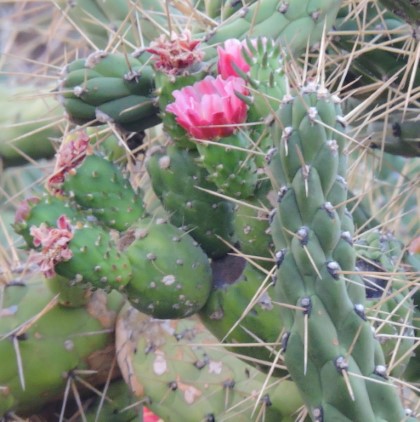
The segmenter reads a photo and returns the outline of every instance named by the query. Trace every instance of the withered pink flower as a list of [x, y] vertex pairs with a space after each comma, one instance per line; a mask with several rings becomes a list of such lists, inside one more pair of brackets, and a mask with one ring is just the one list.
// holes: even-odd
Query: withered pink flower
[[228, 136], [235, 132], [239, 124], [243, 123], [246, 119], [247, 115], [247, 106], [234, 92], [238, 92], [245, 95], [249, 94], [243, 79], [235, 77], [223, 79], [220, 75], [216, 78], [208, 76], [192, 85], [173, 92], [176, 101], [167, 106], [166, 111], [173, 113], [176, 117], [176, 121], [194, 138], [205, 140], [210, 140]]
[[246, 73], [250, 70], [250, 66], [244, 59], [242, 51], [245, 47], [248, 51], [247, 46], [245, 41], [240, 41], [237, 39], [229, 39], [224, 42], [224, 46], [217, 46], [218, 60], [217, 68], [219, 74], [225, 79], [231, 76], [239, 76], [233, 66], [233, 62], [241, 70]]
[[156, 41], [151, 42], [149, 47], [145, 50], [154, 55], [153, 58], [155, 62], [155, 68], [169, 75], [178, 75], [183, 73], [194, 64], [199, 63], [203, 59], [204, 53], [197, 48], [201, 41], [192, 39], [190, 31], [186, 30], [180, 35], [173, 34], [169, 40], [163, 33]]
[[64, 214], [57, 219], [57, 227], [48, 227], [44, 222], [39, 226], [32, 226], [30, 229], [30, 233], [33, 238], [33, 243], [36, 248], [41, 247], [40, 251], [34, 252], [31, 258], [31, 262], [39, 265], [41, 270], [48, 279], [55, 275], [55, 265], [60, 262], [70, 260], [72, 257], [72, 253], [68, 246], [68, 244], [72, 238], [73, 234], [69, 219]]
[[80, 132], [73, 133], [64, 138], [56, 155], [56, 160], [54, 172], [49, 178], [47, 182], [47, 187], [52, 193], [57, 194], [62, 193], [60, 186], [64, 181], [66, 174], [79, 165], [90, 151], [89, 137], [84, 131], [78, 131]]
[[37, 197], [32, 197], [22, 200], [17, 207], [15, 215], [15, 221], [14, 219], [15, 224], [17, 224], [24, 223], [28, 217], [30, 213], [32, 206], [38, 203], [41, 200]]

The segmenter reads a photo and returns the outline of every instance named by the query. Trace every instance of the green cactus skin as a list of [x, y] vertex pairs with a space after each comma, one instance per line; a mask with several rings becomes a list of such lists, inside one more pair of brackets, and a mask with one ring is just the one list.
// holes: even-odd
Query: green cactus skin
[[38, 227], [44, 224], [49, 228], [56, 228], [57, 220], [65, 215], [71, 228], [72, 236], [67, 245], [72, 254], [70, 260], [62, 261], [54, 264], [54, 269], [57, 274], [69, 280], [71, 284], [79, 284], [83, 288], [90, 287], [108, 289], [121, 289], [131, 278], [131, 266], [127, 257], [118, 248], [115, 236], [93, 221], [89, 221], [89, 216], [72, 208], [69, 203], [62, 199], [46, 195], [40, 199], [35, 197], [25, 202], [15, 221], [14, 227], [15, 231], [23, 236], [29, 249], [36, 249], [30, 231], [31, 227]]
[[34, 248], [33, 239], [30, 233], [30, 228], [33, 226], [39, 226], [44, 223], [48, 226], [54, 226], [57, 220], [61, 215], [65, 215], [73, 222], [80, 218], [80, 214], [73, 208], [69, 202], [48, 194], [45, 194], [40, 197], [32, 197], [25, 200], [21, 203], [15, 215], [15, 221], [13, 227], [16, 233], [22, 236], [29, 248]]
[[211, 285], [211, 270], [208, 258], [194, 240], [185, 232], [166, 222], [147, 219], [138, 222], [121, 238], [121, 244], [126, 245], [124, 252], [130, 262], [133, 274], [131, 281], [125, 288], [128, 299], [132, 305], [143, 312], [156, 318], [170, 319], [175, 318], [184, 318], [195, 313], [204, 306], [210, 293]]
[[[46, 403], [60, 398], [64, 391], [70, 375], [79, 370], [90, 370], [94, 371], [84, 379], [93, 385], [99, 385], [107, 380], [114, 351], [114, 338], [113, 334], [116, 314], [123, 304], [123, 297], [116, 292], [110, 295], [98, 291], [93, 293], [84, 307], [70, 308], [50, 304], [54, 302], [54, 296], [45, 285], [42, 275], [34, 273], [29, 275], [25, 282], [13, 282], [2, 286], [2, 304], [0, 310], [0, 354], [3, 363], [0, 367], [0, 418], [10, 412], [17, 413], [22, 416], [32, 414], [38, 410]], [[17, 348], [18, 347], [23, 378], [19, 378]]]
[[125, 130], [131, 132], [140, 131], [159, 124], [158, 108], [155, 104], [154, 91], [154, 76], [152, 68], [144, 65], [138, 60], [130, 56], [116, 53], [106, 53], [101, 50], [92, 54], [85, 59], [79, 59], [69, 64], [63, 71], [63, 77], [58, 88], [58, 96], [67, 113], [69, 118], [77, 124], [88, 124], [95, 125], [111, 122]]
[[[366, 286], [367, 300], [367, 307], [366, 316], [375, 318], [373, 325], [377, 330], [376, 334], [380, 340], [384, 352], [387, 366], [397, 361], [399, 365], [391, 367], [390, 374], [396, 377], [402, 376], [410, 358], [410, 353], [415, 341], [413, 326], [414, 303], [409, 294], [409, 281], [400, 268], [401, 275], [386, 275], [396, 273], [400, 267], [399, 263], [403, 258], [404, 253], [402, 245], [389, 233], [381, 233], [377, 230], [362, 234], [355, 245], [358, 256], [356, 264], [360, 271], [368, 271], [373, 273], [370, 277], [365, 275], [364, 280]], [[378, 273], [378, 278], [374, 278], [374, 273]]]
[[45, 279], [45, 283], [49, 290], [54, 294], [59, 294], [57, 299], [60, 305], [67, 307], [80, 307], [86, 305], [92, 293], [92, 291], [84, 286], [76, 285], [72, 285], [69, 280], [65, 278], [58, 275], [53, 276], [55, 277]]
[[[160, 28], [164, 27], [167, 23], [164, 7], [160, 1], [152, 0], [142, 0], [141, 4], [133, 4], [134, 8], [125, 0], [116, 0], [104, 2], [100, 0], [76, 0], [69, 4], [64, 0], [58, 0], [57, 5], [88, 38], [96, 47], [103, 49], [109, 46], [110, 39], [116, 43], [116, 38], [123, 43], [125, 48], [129, 50], [140, 43], [140, 36], [137, 32], [137, 28], [133, 29], [133, 19], [136, 19], [141, 29], [141, 38], [146, 44], [160, 35]], [[116, 37], [116, 31], [119, 35]]]
[[147, 160], [147, 170], [151, 180], [153, 189], [170, 216], [170, 221], [178, 227], [182, 227], [195, 239], [210, 258], [215, 258], [223, 256], [232, 249], [225, 242], [231, 245], [235, 243], [233, 220], [234, 216], [234, 205], [230, 202], [204, 191], [199, 188], [214, 192], [218, 188], [208, 180], [208, 172], [197, 164], [198, 154], [193, 151], [188, 151], [180, 149], [175, 146], [170, 146], [165, 149], [155, 151]]
[[[337, 0], [295, 1], [269, 0], [260, 5], [257, 1], [248, 7], [244, 7], [239, 10], [207, 36], [206, 41], [209, 45], [216, 45], [229, 38], [243, 39], [246, 35], [255, 37], [262, 36], [277, 40], [285, 47], [286, 51], [296, 52], [304, 50], [310, 45], [320, 40], [324, 27], [328, 30], [333, 24], [340, 6], [342, 2]], [[209, 50], [208, 55], [212, 55]]]
[[257, 187], [255, 195], [245, 201], [238, 202], [235, 206], [235, 215], [234, 222], [235, 232], [241, 253], [248, 256], [258, 265], [270, 271], [274, 264], [274, 258], [275, 253], [272, 238], [270, 232], [270, 224], [269, 224], [271, 204], [268, 198], [270, 194], [264, 187]]
[[[364, 288], [362, 278], [352, 274], [352, 283], [347, 283], [341, 272], [343, 267], [354, 271], [355, 251], [352, 245], [353, 224], [344, 204], [347, 197], [347, 189], [344, 177], [346, 173], [346, 161], [344, 150], [343, 122], [336, 98], [314, 83], [309, 83], [294, 97], [286, 96], [274, 120], [273, 143], [279, 158], [273, 164], [282, 167], [281, 175], [283, 180], [273, 182], [274, 187], [280, 186], [278, 202], [271, 226], [278, 264], [277, 281], [274, 287], [274, 300], [297, 308], [284, 308], [282, 319], [286, 331], [284, 339], [284, 360], [292, 378], [296, 383], [314, 421], [344, 420], [357, 421], [402, 420], [406, 415], [392, 384], [388, 382], [384, 356], [379, 342], [375, 339], [365, 314]], [[275, 168], [272, 174], [279, 173]]]
[[67, 278], [72, 282], [84, 286], [107, 290], [114, 289], [121, 290], [131, 280], [132, 274], [132, 268], [128, 257], [120, 251], [114, 238], [109, 232], [101, 227], [86, 224], [76, 226], [73, 232], [73, 236], [68, 245], [72, 253], [71, 260], [59, 262], [55, 267], [57, 274]]
[[0, 117], [0, 160], [3, 168], [20, 165], [28, 163], [28, 156], [35, 160], [43, 158], [52, 158], [55, 152], [53, 141], [61, 136], [59, 124], [53, 125], [54, 119], [59, 120], [61, 113], [53, 98], [39, 95], [37, 97], [33, 96], [34, 90], [39, 91], [39, 87], [29, 86], [22, 88], [14, 87], [6, 80], [0, 83], [0, 95], [3, 112]]
[[[409, 55], [399, 53], [399, 51], [407, 51], [403, 44], [409, 40], [402, 39], [404, 32], [408, 39], [412, 34], [412, 30], [405, 22], [386, 10], [381, 10], [379, 2], [366, 2], [366, 6], [358, 10], [352, 19], [348, 19], [349, 9], [344, 6], [340, 11], [334, 28], [340, 32], [339, 36], [333, 38], [336, 48], [341, 56], [344, 51], [350, 53], [354, 48], [356, 53], [352, 59], [349, 77], [357, 81], [355, 86], [362, 86], [374, 82], [387, 80], [392, 77], [396, 77], [393, 86], [397, 86], [400, 92], [406, 90], [409, 85], [409, 78], [405, 80], [405, 73], [403, 69], [407, 68]], [[366, 50], [355, 48], [355, 43], [367, 43], [374, 42], [378, 48]], [[414, 69], [409, 73], [414, 75], [413, 86], [418, 86], [420, 82], [420, 73]], [[386, 90], [379, 98], [384, 101], [388, 101], [389, 90]], [[369, 34], [369, 31], [378, 31], [378, 29], [384, 33], [380, 36]], [[363, 93], [356, 93], [353, 98], [366, 98]], [[348, 36], [344, 33], [348, 31]]]
[[286, 93], [287, 83], [287, 79], [284, 73], [284, 67], [282, 61], [282, 54], [284, 54], [279, 42], [275, 42], [266, 39], [260, 36], [256, 39], [247, 38], [247, 49], [243, 49], [243, 57], [251, 68], [247, 74], [238, 70], [238, 74], [248, 82], [250, 89], [248, 120], [252, 122], [264, 121], [272, 112], [278, 108], [280, 102]]
[[413, 319], [414, 333], [417, 339], [417, 346], [414, 353], [411, 357], [405, 370], [403, 375], [404, 379], [410, 382], [418, 383], [420, 379], [420, 354], [418, 351], [418, 339], [420, 336], [420, 311], [418, 305], [414, 309]]
[[401, 17], [403, 19], [411, 25], [412, 25], [416, 35], [419, 31], [420, 25], [420, 1], [416, 0], [403, 0], [399, 1], [393, 0], [378, 0], [381, 4], [397, 16]]
[[388, 153], [405, 157], [420, 157], [420, 139], [419, 135], [420, 131], [420, 124], [418, 120], [400, 119], [403, 116], [392, 116], [387, 124], [383, 123], [369, 126], [368, 130], [372, 137], [371, 148], [383, 150]]
[[220, 193], [233, 198], [244, 199], [253, 195], [258, 181], [257, 166], [256, 168], [255, 157], [250, 151], [252, 147], [251, 141], [239, 132], [235, 134], [216, 140], [217, 145], [213, 144], [209, 144], [204, 141], [197, 143], [197, 148], [200, 155], [199, 163], [205, 167], [209, 174], [208, 179], [216, 184]]
[[143, 422], [142, 414], [143, 412], [142, 406], [134, 396], [129, 391], [127, 385], [123, 380], [120, 379], [113, 382], [106, 388], [104, 386], [102, 393], [106, 395], [106, 400], [102, 400], [101, 396], [92, 397], [86, 400], [88, 403], [88, 407], [84, 414], [86, 422], [95, 422], [99, 420], [110, 422]]
[[65, 179], [62, 185], [63, 194], [72, 198], [75, 202], [86, 210], [91, 212], [103, 223], [109, 227], [122, 231], [126, 229], [145, 214], [141, 194], [134, 191], [128, 179], [123, 176], [122, 170], [117, 165], [98, 155], [89, 155], [84, 158], [83, 162], [71, 171], [66, 174]]
[[189, 319], [166, 321], [151, 320], [132, 308], [126, 306], [120, 313], [117, 324], [117, 356], [124, 378], [137, 397], [147, 400], [146, 405], [166, 422], [183, 420], [187, 422], [228, 420], [243, 421], [293, 421], [295, 414], [301, 405], [300, 399], [294, 385], [290, 381], [269, 379], [265, 390], [261, 390], [266, 376], [225, 351], [197, 320]]
[[[276, 376], [283, 376], [287, 374], [280, 359], [272, 369], [273, 362], [281, 344], [280, 341], [283, 328], [279, 305], [273, 304], [270, 296], [272, 293], [271, 278], [255, 269], [241, 257], [228, 255], [224, 258], [212, 261], [213, 279], [213, 290], [205, 306], [199, 313], [201, 319], [205, 326], [221, 341], [228, 344], [227, 349], [233, 352], [250, 364], [266, 372], [273, 369], [272, 374]], [[269, 346], [264, 346], [265, 342]], [[244, 347], [245, 343], [249, 347]]]

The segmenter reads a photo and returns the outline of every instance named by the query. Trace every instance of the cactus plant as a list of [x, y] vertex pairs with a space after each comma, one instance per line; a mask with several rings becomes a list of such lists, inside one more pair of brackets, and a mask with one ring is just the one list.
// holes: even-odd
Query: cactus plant
[[[70, 3], [58, 0], [53, 8], [42, 2], [8, 2], [9, 18], [0, 17], [6, 53], [0, 63], [7, 80], [24, 86], [29, 80], [36, 100], [46, 96], [46, 81], [54, 80], [56, 104], [53, 139], [42, 139], [43, 144], [58, 147], [55, 161], [42, 160], [50, 155], [26, 143], [19, 144], [21, 158], [2, 156], [7, 169], [0, 168], [0, 277], [7, 282], [0, 292], [0, 326], [14, 320], [29, 336], [6, 336], [0, 343], [0, 350], [7, 350], [0, 374], [0, 419], [75, 420], [141, 420], [141, 404], [150, 408], [165, 420], [324, 421], [414, 420], [417, 415], [415, 384], [418, 380], [418, 352], [419, 261], [415, 241], [417, 234], [417, 115], [418, 53], [415, 12], [408, 16], [408, 2], [296, 0], [174, 2], [78, 0]], [[92, 312], [99, 317], [99, 337], [106, 339], [109, 366], [80, 387], [84, 359], [70, 362], [78, 368], [58, 383], [56, 369], [69, 373], [61, 352], [69, 314], [77, 325], [81, 314], [90, 322]], [[8, 305], [18, 288], [11, 280], [19, 272], [24, 279], [36, 272], [36, 292]], [[85, 345], [90, 357], [103, 350], [80, 326], [70, 340]], [[40, 375], [27, 357], [36, 345], [52, 365]], [[127, 303], [116, 326], [105, 305], [115, 299]], [[341, 115], [338, 96], [342, 96], [346, 119]], [[19, 290], [35, 292], [33, 282]], [[1, 377], [12, 367], [14, 371], [7, 381]], [[16, 208], [14, 231], [8, 225]], [[112, 381], [121, 369], [125, 380]], [[115, 329], [118, 343], [115, 353], [112, 337]], [[20, 62], [16, 55], [27, 55], [29, 59]], [[44, 335], [49, 329], [61, 335]], [[23, 156], [32, 166], [23, 166]]]

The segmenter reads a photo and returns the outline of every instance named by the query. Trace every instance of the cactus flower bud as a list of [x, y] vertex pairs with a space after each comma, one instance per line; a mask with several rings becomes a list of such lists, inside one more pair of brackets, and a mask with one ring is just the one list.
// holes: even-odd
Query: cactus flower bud
[[56, 274], [54, 268], [57, 263], [70, 260], [72, 257], [72, 251], [68, 248], [68, 244], [72, 238], [73, 235], [69, 220], [64, 214], [58, 218], [56, 228], [49, 227], [43, 222], [39, 227], [33, 226], [31, 227], [30, 232], [33, 238], [34, 247], [41, 247], [40, 251], [34, 253], [31, 258], [31, 262], [39, 265], [41, 270], [47, 278], [51, 278]]
[[250, 65], [246, 61], [243, 56], [242, 52], [243, 48], [247, 48], [245, 41], [240, 41], [237, 39], [229, 39], [224, 42], [224, 46], [218, 46], [217, 50], [218, 56], [218, 62], [217, 66], [218, 72], [222, 77], [223, 79], [227, 79], [228, 77], [233, 76], [237, 77], [239, 76], [233, 66], [233, 62], [241, 70], [246, 73], [250, 70]]
[[173, 92], [176, 101], [167, 106], [166, 111], [173, 113], [176, 117], [176, 121], [180, 125], [193, 137], [204, 140], [209, 140], [229, 136], [235, 132], [238, 125], [244, 122], [247, 116], [247, 105], [236, 94], [236, 92], [246, 95], [248, 92], [243, 79], [236, 77], [230, 77], [224, 80], [220, 75], [216, 78], [208, 76], [192, 85]]

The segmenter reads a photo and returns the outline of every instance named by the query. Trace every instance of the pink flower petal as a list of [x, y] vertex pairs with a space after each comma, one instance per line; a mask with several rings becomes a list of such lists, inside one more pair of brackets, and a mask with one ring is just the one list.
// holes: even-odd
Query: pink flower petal
[[206, 139], [210, 140], [231, 135], [237, 128], [237, 126], [245, 121], [247, 116], [247, 106], [234, 92], [239, 92], [246, 95], [249, 93], [244, 80], [237, 77], [230, 77], [224, 80], [220, 75], [216, 78], [209, 76], [191, 86], [186, 87], [173, 93], [175, 101], [167, 106], [166, 110], [176, 116], [176, 121], [193, 137], [200, 139]]

